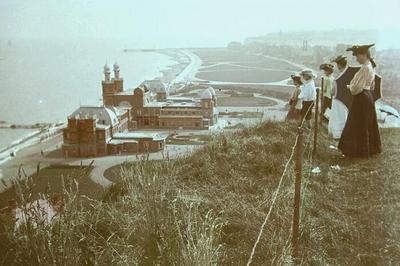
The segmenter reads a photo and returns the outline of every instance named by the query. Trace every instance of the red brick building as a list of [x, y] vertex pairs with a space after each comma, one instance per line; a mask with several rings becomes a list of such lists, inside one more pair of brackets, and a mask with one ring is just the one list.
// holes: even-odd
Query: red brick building
[[108, 108], [103, 106], [101, 107], [80, 107], [69, 117], [67, 126], [63, 131], [63, 138], [64, 142], [62, 148], [63, 153], [65, 157], [91, 157], [102, 156], [111, 154], [130, 153], [155, 152], [164, 149], [165, 142], [165, 138], [155, 134], [136, 134], [132, 132], [130, 135], [126, 135], [128, 128], [129, 114], [129, 110], [121, 108]]
[[218, 121], [217, 100], [215, 90], [211, 87], [203, 87], [199, 98], [179, 97], [170, 97], [167, 86], [158, 80], [148, 80], [144, 82], [137, 88], [130, 90], [123, 90], [123, 81], [119, 74], [120, 69], [118, 65], [114, 63], [114, 78], [110, 78], [110, 68], [107, 64], [104, 68], [104, 74], [105, 78], [102, 82], [103, 102], [105, 106], [121, 107], [130, 108], [130, 127], [135, 128], [166, 128], [177, 129], [181, 128], [188, 129], [207, 129]]

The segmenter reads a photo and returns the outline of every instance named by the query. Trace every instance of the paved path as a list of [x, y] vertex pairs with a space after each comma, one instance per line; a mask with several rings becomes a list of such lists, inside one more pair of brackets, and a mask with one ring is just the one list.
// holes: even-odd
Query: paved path
[[[90, 178], [96, 183], [104, 187], [108, 187], [113, 183], [104, 176], [104, 172], [108, 169], [114, 166], [119, 165], [125, 162], [132, 162], [140, 160], [143, 154], [139, 154], [138, 156], [134, 155], [107, 156], [105, 157], [91, 158], [82, 160], [78, 160], [70, 163], [70, 165], [89, 165], [93, 161], [94, 161], [93, 165], [94, 167], [91, 173]], [[188, 154], [192, 152], [198, 148], [202, 145], [166, 145], [166, 150], [162, 152], [153, 153], [149, 154], [149, 160], [161, 160], [165, 158], [168, 152], [170, 159], [174, 159]]]

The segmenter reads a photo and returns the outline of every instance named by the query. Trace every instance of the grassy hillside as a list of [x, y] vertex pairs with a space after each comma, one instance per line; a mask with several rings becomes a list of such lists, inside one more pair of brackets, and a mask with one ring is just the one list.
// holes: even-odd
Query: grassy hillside
[[[244, 265], [247, 261], [279, 180], [295, 139], [296, 125], [281, 123], [266, 123], [256, 127], [217, 137], [202, 149], [187, 157], [173, 161], [144, 161], [133, 164], [126, 164], [109, 172], [117, 182], [103, 196], [101, 201], [76, 196], [74, 189], [65, 190], [66, 203], [64, 213], [49, 226], [40, 225], [35, 229], [29, 226], [14, 235], [11, 225], [3, 220], [0, 237], [1, 263], [60, 264], [84, 264], [205, 265], [219, 264], [226, 265]], [[305, 264], [389, 264], [400, 260], [400, 228], [397, 222], [400, 217], [400, 182], [397, 175], [400, 143], [399, 130], [382, 130], [384, 154], [369, 160], [339, 159], [338, 152], [329, 148], [331, 141], [325, 133], [320, 134], [318, 158], [312, 163], [310, 158], [311, 146], [309, 134], [305, 136], [301, 248], [302, 259]], [[290, 264], [290, 243], [294, 188], [294, 173], [291, 165], [282, 185], [276, 204], [256, 251], [252, 265]], [[320, 166], [321, 174], [310, 174], [311, 166]]]

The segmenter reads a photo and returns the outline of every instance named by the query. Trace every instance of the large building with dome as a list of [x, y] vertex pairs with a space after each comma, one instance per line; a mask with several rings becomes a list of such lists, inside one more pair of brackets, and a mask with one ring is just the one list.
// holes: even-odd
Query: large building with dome
[[144, 128], [157, 129], [207, 129], [215, 124], [218, 118], [218, 112], [216, 108], [217, 100], [214, 89], [208, 86], [199, 88], [199, 98], [194, 98], [169, 95], [168, 87], [159, 80], [147, 80], [135, 89], [129, 90], [123, 90], [123, 79], [119, 76], [120, 69], [116, 62], [113, 66], [114, 77], [111, 79], [111, 70], [108, 65], [104, 65], [104, 79], [102, 83], [103, 106], [81, 106], [68, 117], [68, 124], [63, 130], [63, 143], [62, 150], [65, 157], [93, 157], [113, 154], [128, 153], [156, 152], [164, 149], [165, 143], [165, 136], [153, 133], [138, 132], [135, 130]]

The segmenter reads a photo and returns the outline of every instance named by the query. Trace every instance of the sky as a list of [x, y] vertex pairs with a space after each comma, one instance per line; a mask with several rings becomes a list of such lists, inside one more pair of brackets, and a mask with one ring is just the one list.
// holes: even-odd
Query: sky
[[0, 0], [0, 39], [8, 39], [12, 40], [20, 38], [52, 40], [66, 40], [93, 39], [117, 41], [134, 48], [145, 47], [150, 48], [223, 46], [230, 41], [243, 41], [246, 37], [263, 35], [269, 32], [340, 29], [374, 29], [386, 33], [387, 46], [396, 46], [400, 48], [400, 35], [394, 36], [392, 32], [400, 32], [400, 0], [361, 0], [357, 1], [345, 0], [326, 1], [308, 0], [295, 1], [289, 0], [139, 0], [90, 1], [86, 0]]

